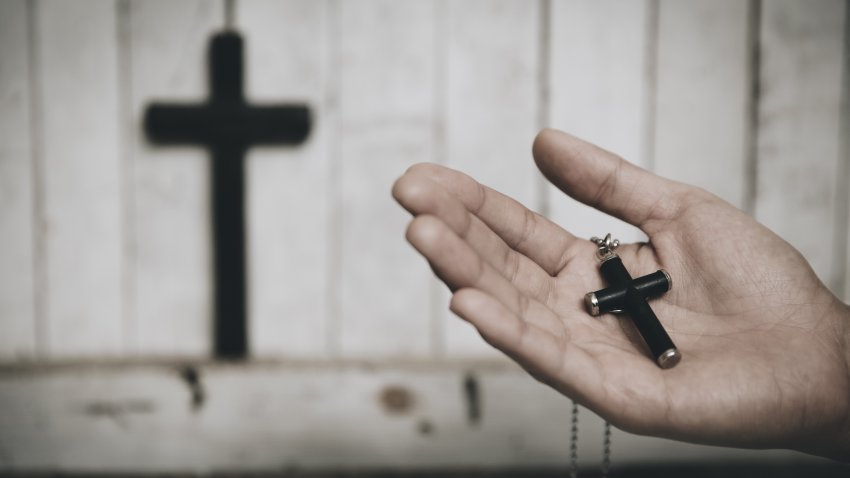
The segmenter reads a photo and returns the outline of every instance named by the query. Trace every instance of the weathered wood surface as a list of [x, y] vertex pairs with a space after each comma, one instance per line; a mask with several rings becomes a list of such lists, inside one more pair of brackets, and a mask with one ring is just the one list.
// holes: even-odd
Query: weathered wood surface
[[[251, 152], [249, 210], [252, 339], [257, 355], [303, 357], [393, 355], [486, 354], [473, 332], [444, 312], [446, 297], [400, 238], [406, 217], [384, 194], [390, 183], [410, 162], [433, 160], [455, 166], [539, 209], [581, 236], [612, 230], [626, 239], [641, 237], [636, 231], [568, 200], [550, 188], [545, 195], [529, 160], [528, 147], [538, 123], [570, 130], [663, 174], [697, 183], [741, 206], [753, 195], [756, 214], [802, 249], [821, 276], [837, 289], [846, 283], [838, 241], [846, 241], [847, 166], [838, 144], [845, 3], [824, 0], [807, 9], [794, 2], [766, 2], [759, 21], [753, 23], [749, 6], [739, 2], [596, 2], [562, 0], [525, 7], [518, 2], [416, 2], [409, 5], [375, 2], [350, 7], [344, 2], [237, 2], [236, 23], [247, 35], [247, 95], [256, 101], [307, 101], [316, 113], [315, 132], [303, 147]], [[3, 357], [34, 354], [39, 329], [47, 358], [94, 355], [203, 356], [209, 351], [209, 213], [206, 152], [193, 148], [152, 148], [139, 130], [144, 108], [153, 100], [200, 101], [206, 94], [205, 52], [208, 35], [223, 26], [223, 2], [91, 2], [78, 9], [51, 0], [31, 4], [32, 19], [21, 3], [5, 3], [3, 88], [8, 89], [3, 117], [5, 202], [2, 223], [10, 242], [5, 263]], [[748, 38], [760, 40], [760, 98], [748, 98], [754, 68]], [[758, 104], [758, 129], [751, 131], [746, 108]], [[748, 141], [758, 138], [755, 158], [747, 158]], [[292, 208], [306, 194], [314, 199]]]
[[[842, 97], [839, 125], [839, 166], [837, 175], [838, 183], [838, 214], [835, 225], [839, 228], [836, 236], [841, 242], [834, 244], [833, 253], [839, 261], [842, 254], [845, 259], [843, 270], [837, 270], [833, 277], [832, 285], [836, 294], [840, 294], [843, 282], [843, 299], [846, 303], [850, 303], [850, 5], [845, 4], [844, 21], [843, 63], [841, 74], [841, 93]], [[841, 267], [840, 262], [837, 267]]]
[[664, 0], [659, 3], [657, 59], [657, 84], [654, 137], [654, 170], [658, 174], [705, 188], [740, 208], [744, 206], [748, 192], [747, 187], [751, 78], [749, 32], [750, 20], [748, 2], [707, 0], [687, 1]]
[[123, 243], [122, 216], [127, 195], [122, 183], [125, 162], [122, 158], [116, 15], [115, 1], [94, 0], [89, 2], [42, 1], [34, 4], [36, 36], [35, 59], [40, 76], [36, 81], [40, 89], [39, 110], [41, 137], [43, 200], [46, 281], [43, 302], [46, 353], [55, 358], [87, 356], [121, 356], [128, 341], [123, 299]]
[[35, 185], [31, 130], [32, 120], [31, 103], [33, 86], [30, 76], [30, 57], [28, 7], [24, 0], [0, 3], [0, 197], [0, 236], [4, 242], [0, 250], [0, 360], [30, 359], [37, 353], [36, 341], [34, 252], [36, 237], [41, 237], [35, 230], [38, 224], [35, 203]]
[[390, 0], [370, 0], [361, 2], [340, 2], [335, 5], [333, 28], [337, 47], [333, 61], [338, 69], [336, 85], [339, 105], [339, 123], [333, 165], [335, 186], [333, 228], [331, 233], [339, 262], [331, 264], [337, 297], [328, 298], [335, 303], [334, 348], [341, 357], [427, 356], [431, 350], [430, 274], [403, 239], [408, 214], [392, 202], [389, 192], [392, 183], [410, 164], [433, 160], [435, 59], [435, 2], [398, 2]]
[[811, 2], [782, 0], [764, 2], [761, 23], [761, 64], [759, 110], [757, 181], [755, 217], [802, 251], [823, 282], [835, 287], [841, 261], [833, 258], [837, 227], [841, 227], [836, 210], [839, 197], [846, 198], [846, 192], [837, 192], [839, 163], [849, 159], [839, 157], [839, 125], [842, 85], [847, 79], [841, 77], [844, 39], [846, 2], [839, 0], [819, 0]]
[[[169, 472], [200, 473], [217, 470], [266, 470], [377, 467], [478, 467], [567, 465], [570, 404], [554, 391], [532, 380], [524, 372], [510, 368], [470, 368], [445, 364], [438, 369], [427, 366], [295, 366], [258, 364], [251, 366], [202, 366], [196, 370], [199, 386], [189, 386], [176, 367], [84, 367], [0, 374], [0, 467], [6, 470], [47, 470]], [[615, 467], [632, 463], [704, 461], [792, 461], [815, 460], [790, 451], [749, 451], [699, 446], [631, 435], [614, 430]], [[582, 445], [601, 443], [602, 422], [583, 414], [580, 424]], [[475, 404], [467, 398], [465, 382], [473, 376], [479, 393]], [[579, 463], [589, 467], [598, 466], [597, 456], [582, 452]], [[479, 406], [480, 420], [470, 420], [469, 406]], [[200, 390], [203, 397], [192, 401]]]
[[133, 124], [131, 163], [133, 170], [131, 220], [129, 224], [131, 238], [127, 266], [135, 271], [129, 285], [133, 298], [132, 321], [134, 325], [133, 350], [141, 356], [206, 356], [211, 349], [212, 280], [210, 231], [209, 154], [201, 147], [163, 147], [151, 145], [143, 132], [142, 124], [146, 108], [153, 102], [198, 103], [206, 99], [208, 86], [206, 60], [208, 37], [223, 26], [221, 2], [179, 1], [133, 1], [129, 13], [131, 42], [126, 53], [131, 59], [130, 108]]
[[331, 248], [336, 242], [332, 234], [331, 207], [334, 203], [331, 164], [331, 148], [336, 120], [330, 87], [336, 67], [330, 63], [329, 4], [324, 1], [267, 1], [238, 2], [236, 14], [237, 28], [245, 34], [246, 49], [245, 56], [246, 90], [249, 101], [260, 103], [306, 103], [311, 111], [311, 131], [306, 143], [290, 148], [268, 148], [252, 150], [248, 157], [248, 249], [250, 308], [250, 352], [253, 357], [323, 357], [329, 353], [329, 316], [331, 311], [329, 282], [336, 274], [331, 268], [333, 255]]
[[[652, 28], [655, 11], [651, 1], [613, 0], [598, 1], [570, 0], [554, 0], [551, 5], [549, 79], [549, 126], [564, 130], [616, 153], [634, 164], [650, 168], [647, 127], [652, 123], [652, 72], [653, 62], [651, 51], [654, 47]], [[609, 232], [626, 242], [644, 237], [637, 229], [566, 197], [561, 191], [550, 187], [548, 210], [552, 219], [577, 236], [588, 238]]]

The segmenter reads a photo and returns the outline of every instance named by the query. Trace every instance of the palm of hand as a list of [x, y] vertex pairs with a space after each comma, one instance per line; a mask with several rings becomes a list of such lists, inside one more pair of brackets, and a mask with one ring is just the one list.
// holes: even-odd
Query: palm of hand
[[[650, 302], [683, 355], [682, 363], [670, 370], [658, 369], [629, 320], [608, 314], [594, 318], [584, 310], [583, 294], [604, 287], [595, 256], [595, 244], [571, 234], [506, 197], [457, 172], [432, 165], [415, 166], [394, 185], [394, 195], [415, 217], [408, 229], [408, 240], [426, 257], [437, 275], [454, 291], [451, 309], [476, 327], [485, 340], [511, 357], [538, 379], [573, 398], [624, 430], [703, 443], [759, 447], [790, 447], [844, 456], [848, 442], [848, 373], [846, 307], [824, 288], [804, 259], [792, 247], [735, 208], [703, 191], [651, 175], [604, 151], [562, 133], [546, 131], [535, 142], [535, 158], [546, 176], [571, 196], [642, 228], [652, 243], [624, 245], [617, 251], [634, 277], [664, 268], [673, 276], [673, 290]], [[823, 441], [837, 436], [842, 445], [831, 448]]]
[[[675, 220], [649, 225], [651, 244], [626, 244], [617, 252], [636, 277], [664, 267], [674, 279], [674, 289], [651, 303], [685, 357], [677, 368], [665, 371], [655, 366], [630, 320], [609, 314], [596, 319], [587, 315], [580, 300], [585, 292], [603, 287], [594, 255], [595, 246], [589, 242], [575, 244], [576, 251], [554, 279], [559, 296], [552, 309], [560, 319], [567, 345], [585, 351], [594, 367], [584, 371], [602, 386], [595, 396], [583, 397], [589, 406], [621, 428], [631, 431], [706, 443], [748, 446], [787, 446], [786, 437], [820, 433], [824, 427], [840, 424], [846, 407], [840, 400], [849, 385], [842, 357], [835, 357], [835, 350], [827, 346], [834, 333], [826, 322], [840, 304], [825, 290], [803, 258], [785, 242], [721, 200], [695, 192], [700, 197]], [[554, 376], [543, 381], [568, 394], [582, 394]], [[808, 368], [824, 363], [835, 364], [828, 374]], [[814, 355], [826, 355], [823, 361], [800, 360]], [[809, 392], [813, 389], [824, 391], [818, 398]]]

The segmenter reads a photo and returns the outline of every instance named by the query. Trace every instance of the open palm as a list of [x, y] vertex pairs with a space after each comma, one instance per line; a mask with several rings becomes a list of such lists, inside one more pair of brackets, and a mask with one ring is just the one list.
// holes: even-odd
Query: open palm
[[428, 260], [437, 275], [454, 291], [451, 309], [476, 327], [484, 339], [518, 362], [536, 378], [575, 399], [623, 430], [695, 442], [750, 447], [787, 447], [838, 458], [850, 457], [850, 310], [823, 286], [801, 255], [779, 237], [727, 203], [702, 190], [655, 176], [601, 149], [563, 133], [550, 130], [540, 133], [534, 144], [534, 157], [546, 177], [570, 196], [643, 229], [651, 242], [623, 245], [617, 252], [635, 277], [663, 268], [672, 276], [674, 288], [651, 304], [684, 357], [673, 370], [658, 369], [629, 320], [609, 314], [594, 318], [584, 310], [583, 294], [604, 287], [593, 242], [577, 237], [511, 199], [452, 169], [429, 164], [416, 165], [397, 181], [392, 192], [398, 201], [415, 216], [408, 229], [408, 239]]

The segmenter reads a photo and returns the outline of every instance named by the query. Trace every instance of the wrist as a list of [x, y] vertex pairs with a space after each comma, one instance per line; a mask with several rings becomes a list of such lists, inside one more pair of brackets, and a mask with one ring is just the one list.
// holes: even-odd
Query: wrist
[[848, 385], [845, 389], [844, 399], [845, 407], [845, 417], [843, 431], [839, 433], [836, 442], [838, 446], [831, 458], [850, 463], [850, 305], [844, 303], [836, 298], [838, 313], [838, 328], [843, 331], [843, 339], [840, 346], [844, 353], [845, 371]]
[[835, 397], [842, 410], [838, 415], [839, 419], [811, 441], [799, 448], [800, 451], [844, 462], [850, 463], [850, 306], [835, 298], [832, 317], [830, 321], [834, 328], [836, 339], [834, 343], [837, 348], [836, 358], [843, 360], [843, 374], [840, 378], [843, 386], [837, 389], [839, 397]]

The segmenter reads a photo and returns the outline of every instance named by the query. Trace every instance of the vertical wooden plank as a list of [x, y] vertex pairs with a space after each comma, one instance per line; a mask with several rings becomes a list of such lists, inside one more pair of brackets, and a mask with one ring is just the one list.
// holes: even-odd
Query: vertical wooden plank
[[0, 2], [0, 234], [4, 244], [0, 251], [0, 360], [31, 357], [35, 350], [35, 336], [33, 254], [33, 228], [34, 218], [33, 195], [33, 160], [31, 148], [30, 114], [31, 80], [29, 76], [30, 50], [27, 27], [28, 23], [27, 6], [24, 0]]
[[221, 2], [205, 2], [200, 0], [132, 1], [131, 6], [132, 83], [131, 112], [136, 124], [132, 164], [134, 169], [135, 279], [135, 347], [137, 353], [148, 356], [165, 355], [204, 356], [211, 349], [211, 240], [210, 236], [209, 159], [206, 150], [194, 147], [177, 148], [152, 146], [144, 136], [142, 125], [145, 109], [154, 101], [197, 103], [207, 95], [207, 46], [210, 35], [223, 26], [223, 7]]
[[[453, 0], [447, 3], [446, 19], [447, 31], [443, 41], [445, 61], [445, 159], [448, 166], [463, 171], [484, 183], [513, 197], [531, 208], [535, 208], [536, 190], [539, 177], [531, 155], [531, 144], [538, 127], [538, 91], [539, 3], [521, 0], [475, 1]], [[467, 323], [458, 320], [446, 311], [450, 293], [442, 286], [441, 299], [437, 305], [443, 325], [445, 354], [449, 356], [491, 356], [495, 353]]]
[[840, 127], [839, 164], [844, 166], [839, 168], [839, 194], [843, 193], [843, 211], [839, 211], [843, 217], [838, 218], [844, 220], [843, 244], [838, 244], [840, 252], [845, 258], [845, 266], [838, 279], [843, 282], [844, 294], [843, 298], [846, 303], [850, 303], [850, 6], [845, 6], [842, 82], [842, 94]]
[[53, 357], [117, 355], [121, 353], [124, 341], [121, 312], [122, 242], [121, 219], [122, 206], [119, 134], [115, 4], [111, 1], [72, 2], [44, 1], [37, 4], [38, 57], [42, 92], [40, 116], [43, 120], [44, 200], [46, 227], [47, 300], [46, 304], [47, 348]]
[[[549, 85], [550, 97], [550, 126], [564, 130], [616, 153], [631, 162], [646, 167], [650, 166], [651, 144], [647, 144], [654, 120], [653, 110], [654, 66], [653, 62], [655, 13], [653, 1], [609, 0], [553, 0], [551, 4]], [[624, 242], [645, 238], [639, 230], [621, 221], [605, 215], [566, 196], [554, 186], [548, 186], [548, 211], [550, 218], [580, 238], [589, 238], [610, 232]], [[601, 456], [601, 441], [579, 440], [581, 460], [598, 460]], [[583, 423], [594, 414], [582, 408], [581, 412]]]
[[327, 4], [323, 1], [305, 2], [296, 0], [280, 1], [239, 2], [236, 18], [238, 26], [246, 37], [246, 85], [249, 101], [278, 104], [288, 102], [307, 103], [311, 109], [312, 129], [306, 144], [290, 148], [277, 148], [252, 151], [249, 156], [248, 195], [250, 306], [250, 348], [253, 356], [279, 356], [318, 357], [326, 353], [328, 304], [327, 297], [330, 189], [329, 182], [328, 126], [332, 115], [326, 102], [327, 56]]
[[[553, 0], [551, 16], [550, 125], [595, 143], [638, 165], [649, 166], [649, 160], [646, 156], [645, 130], [653, 120], [647, 109], [647, 89], [650, 84], [646, 73], [651, 70], [647, 53], [654, 47], [648, 21], [652, 18], [651, 2], [626, 0]], [[631, 241], [643, 237], [635, 228], [564, 196], [562, 192], [552, 186], [549, 196], [549, 212], [552, 219], [579, 237], [589, 237], [610, 232], [623, 241]]]
[[337, 16], [338, 41], [340, 126], [338, 153], [335, 166], [339, 172], [339, 246], [341, 250], [338, 284], [340, 294], [337, 342], [341, 356], [423, 356], [429, 352], [429, 271], [402, 238], [408, 217], [388, 196], [392, 181], [413, 163], [432, 159], [434, 84], [434, 2], [398, 2], [387, 0], [371, 0], [362, 2], [339, 2]]
[[750, 91], [748, 29], [748, 3], [736, 0], [701, 0], [686, 2], [662, 0], [659, 6], [655, 146], [655, 170], [658, 174], [705, 188], [739, 207], [743, 206], [746, 193], [748, 110], [748, 96]]
[[842, 59], [846, 2], [839, 0], [820, 0], [809, 2], [778, 0], [763, 3], [762, 10], [760, 99], [757, 156], [757, 190], [755, 214], [758, 219], [787, 240], [804, 254], [824, 282], [829, 283], [840, 264], [834, 258], [836, 190], [839, 164], [839, 127], [842, 81]]

